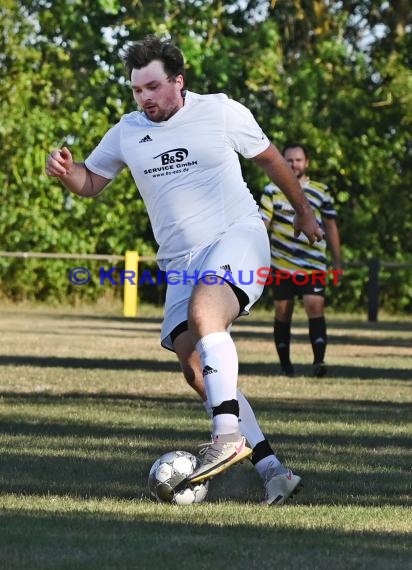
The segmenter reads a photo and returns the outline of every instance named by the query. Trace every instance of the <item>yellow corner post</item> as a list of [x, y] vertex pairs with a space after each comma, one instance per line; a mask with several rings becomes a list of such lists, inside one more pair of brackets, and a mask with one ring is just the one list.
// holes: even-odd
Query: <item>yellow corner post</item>
[[126, 251], [125, 258], [125, 268], [124, 291], [124, 302], [123, 313], [125, 317], [134, 317], [137, 315], [138, 303], [138, 268], [139, 256], [136, 251]]

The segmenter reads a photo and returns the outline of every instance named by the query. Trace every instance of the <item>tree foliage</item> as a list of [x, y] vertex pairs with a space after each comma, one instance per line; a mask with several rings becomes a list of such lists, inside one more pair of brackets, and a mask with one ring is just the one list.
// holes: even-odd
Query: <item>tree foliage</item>
[[[347, 261], [365, 261], [374, 256], [387, 261], [410, 262], [412, 156], [411, 133], [412, 113], [412, 25], [409, 1], [346, 0], [336, 3], [323, 0], [244, 1], [226, 0], [124, 0], [36, 0], [28, 1], [4, 0], [0, 9], [0, 85], [1, 111], [0, 136], [1, 250], [15, 251], [123, 253], [127, 249], [135, 249], [144, 254], [153, 254], [156, 249], [143, 204], [129, 174], [125, 172], [94, 200], [70, 198], [58, 182], [44, 176], [44, 161], [49, 150], [66, 143], [81, 161], [113, 123], [134, 107], [121, 59], [124, 46], [150, 32], [172, 38], [183, 49], [187, 63], [187, 87], [199, 92], [223, 91], [249, 106], [269, 136], [280, 147], [289, 139], [304, 141], [311, 151], [311, 175], [329, 184], [338, 206], [345, 257]], [[73, 294], [61, 263], [23, 263], [0, 258], [3, 293], [14, 298], [62, 299]], [[404, 274], [391, 272], [383, 281], [382, 298], [387, 309], [411, 309], [410, 279]], [[365, 302], [365, 274], [354, 274], [333, 301], [355, 309]], [[244, 163], [245, 174], [257, 200], [266, 179], [249, 161]], [[98, 287], [84, 288], [83, 295], [97, 297], [103, 293]]]

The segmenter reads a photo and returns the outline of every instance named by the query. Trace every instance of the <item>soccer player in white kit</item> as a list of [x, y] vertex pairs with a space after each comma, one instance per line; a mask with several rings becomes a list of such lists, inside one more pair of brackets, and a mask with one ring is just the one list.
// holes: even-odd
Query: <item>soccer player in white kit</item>
[[45, 168], [48, 175], [58, 177], [67, 189], [81, 196], [91, 197], [98, 195], [125, 166], [129, 168], [144, 200], [158, 246], [157, 262], [169, 277], [160, 344], [176, 353], [186, 379], [202, 398], [212, 418], [212, 440], [205, 448], [201, 465], [190, 477], [191, 482], [206, 480], [249, 456], [265, 483], [265, 504], [280, 505], [300, 487], [301, 478], [282, 465], [267, 442], [245, 397], [237, 388], [238, 366], [237, 351], [228, 330], [238, 315], [246, 314], [263, 292], [264, 282], [257, 270], [270, 267], [270, 250], [267, 232], [255, 202], [242, 176], [238, 154], [255, 161], [287, 196], [296, 211], [294, 226], [297, 233], [303, 232], [311, 243], [321, 239], [323, 234], [297, 180], [279, 152], [270, 142], [248, 109], [222, 94], [201, 95], [185, 90], [184, 56], [171, 42], [149, 36], [126, 49], [125, 61], [134, 98], [141, 110], [126, 115], [108, 132], [84, 162], [75, 162], [68, 147], [51, 151]]

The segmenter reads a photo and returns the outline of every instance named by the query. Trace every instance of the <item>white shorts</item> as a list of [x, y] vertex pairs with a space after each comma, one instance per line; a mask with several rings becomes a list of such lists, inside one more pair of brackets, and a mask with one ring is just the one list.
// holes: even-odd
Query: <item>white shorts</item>
[[161, 332], [161, 345], [165, 348], [173, 350], [173, 339], [187, 328], [189, 302], [195, 285], [207, 275], [216, 275], [232, 285], [241, 305], [240, 315], [247, 315], [251, 306], [261, 297], [270, 265], [270, 246], [267, 231], [261, 217], [257, 217], [234, 224], [213, 243], [186, 256], [166, 262], [166, 279], [168, 284], [166, 295], [164, 319]]

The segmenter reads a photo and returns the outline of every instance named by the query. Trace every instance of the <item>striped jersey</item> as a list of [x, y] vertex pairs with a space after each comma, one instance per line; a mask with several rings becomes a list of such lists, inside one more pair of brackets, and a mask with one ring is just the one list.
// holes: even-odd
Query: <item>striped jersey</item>
[[[326, 241], [322, 240], [311, 245], [305, 235], [301, 234], [298, 238], [294, 237], [293, 219], [295, 212], [289, 201], [279, 188], [271, 183], [266, 186], [262, 195], [260, 205], [260, 212], [263, 219], [270, 222], [269, 228], [271, 247], [271, 261], [273, 269], [290, 271], [303, 270], [309, 272], [316, 270], [326, 271]], [[329, 193], [326, 185], [309, 179], [303, 189], [304, 193], [312, 208], [319, 224], [322, 225], [322, 218], [336, 218], [337, 214], [334, 208], [333, 199]]]

